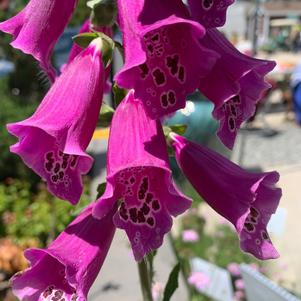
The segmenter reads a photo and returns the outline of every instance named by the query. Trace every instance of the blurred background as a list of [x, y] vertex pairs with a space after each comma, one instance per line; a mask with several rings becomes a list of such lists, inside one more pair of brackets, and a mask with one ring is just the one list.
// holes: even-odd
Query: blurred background
[[[219, 125], [211, 117], [213, 105], [197, 92], [188, 98], [186, 107], [169, 120], [168, 124], [188, 123], [187, 137], [214, 149], [251, 171], [268, 171], [276, 169], [281, 173], [280, 185], [283, 190], [283, 197], [278, 210], [268, 226], [275, 245], [281, 255], [279, 259], [262, 263], [239, 251], [239, 244], [233, 228], [222, 218], [217, 216], [197, 195], [185, 180], [172, 160], [171, 164], [179, 186], [194, 199], [193, 209], [175, 222], [173, 230], [155, 258], [156, 275], [153, 289], [154, 301], [161, 301], [163, 288], [170, 271], [177, 260], [182, 261], [182, 271], [180, 287], [172, 300], [178, 301], [235, 300], [261, 301], [296, 300], [301, 294], [301, 243], [298, 224], [301, 212], [301, 197], [299, 187], [301, 178], [301, 0], [253, 0], [247, 1], [238, 0], [229, 8], [226, 26], [220, 29], [240, 51], [248, 55], [275, 60], [278, 66], [267, 78], [272, 87], [259, 104], [255, 116], [242, 126], [233, 152], [226, 150], [214, 135]], [[24, 249], [30, 247], [45, 247], [78, 213], [81, 208], [95, 197], [98, 184], [105, 182], [105, 153], [109, 129], [98, 127], [88, 150], [95, 157], [95, 166], [85, 181], [87, 188], [78, 206], [74, 207], [51, 196], [45, 188], [45, 184], [23, 164], [16, 155], [10, 154], [9, 148], [16, 140], [6, 132], [5, 125], [25, 118], [31, 115], [49, 88], [49, 83], [33, 59], [10, 47], [10, 36], [0, 33], [0, 301], [15, 300], [9, 291], [9, 277], [28, 266], [22, 254]], [[141, 301], [137, 272], [125, 234], [118, 232], [100, 275], [91, 291], [89, 300], [112, 301], [116, 300]], [[65, 63], [72, 44], [71, 37], [77, 33], [82, 23], [88, 18], [90, 13], [85, 0], [80, 0], [73, 18], [56, 46], [52, 62], [59, 69]], [[8, 19], [22, 9], [28, 0], [0, 0], [0, 21]], [[113, 71], [120, 69], [121, 59], [117, 53]], [[110, 104], [111, 94], [105, 97]], [[115, 39], [121, 39], [117, 32]]]

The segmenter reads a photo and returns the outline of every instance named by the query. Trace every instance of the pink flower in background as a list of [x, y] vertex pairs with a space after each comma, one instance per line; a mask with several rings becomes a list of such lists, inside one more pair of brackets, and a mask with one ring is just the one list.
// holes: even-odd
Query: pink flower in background
[[221, 57], [217, 61], [209, 74], [200, 80], [199, 90], [210, 100], [214, 103], [215, 107], [212, 116], [220, 122], [220, 126], [217, 134], [221, 140], [228, 148], [232, 149], [234, 144], [237, 133], [242, 123], [254, 115], [257, 104], [266, 90], [271, 86], [265, 82], [264, 77], [267, 73], [273, 70], [275, 66], [275, 62], [264, 60], [255, 59], [242, 54], [216, 29], [208, 29], [206, 35], [200, 42], [204, 46], [217, 52]]
[[185, 242], [195, 242], [199, 240], [199, 236], [197, 232], [194, 230], [184, 230], [182, 233], [182, 240]]
[[212, 208], [231, 222], [235, 227], [240, 239], [240, 245], [243, 250], [252, 254], [259, 259], [267, 259], [276, 258], [279, 256], [270, 239], [266, 229], [267, 224], [272, 214], [276, 211], [281, 195], [281, 189], [274, 187], [280, 178], [278, 172], [256, 173], [251, 173], [246, 171], [217, 153], [200, 145], [193, 143], [178, 135], [172, 134], [171, 136], [176, 155], [176, 159], [183, 172], [195, 189]]
[[239, 264], [232, 262], [234, 263], [230, 263], [227, 267], [227, 268], [231, 275], [236, 277], [241, 276], [241, 274]]
[[58, 39], [63, 32], [76, 6], [77, 0], [30, 0], [26, 7], [18, 14], [10, 19], [1, 23], [0, 24], [0, 30], [13, 35], [13, 40], [11, 44], [13, 47], [19, 49], [25, 53], [32, 55], [35, 59], [39, 61], [41, 67], [49, 76], [53, 82], [55, 77], [55, 72], [50, 62], [52, 51]]
[[28, 249], [24, 254], [31, 264], [31, 267], [21, 273], [16, 274], [12, 279], [12, 288], [14, 293], [20, 300], [29, 301], [45, 300], [62, 301], [86, 301], [89, 290], [96, 278], [103, 264], [111, 244], [115, 231], [115, 227], [112, 221], [112, 216], [114, 213], [114, 208], [107, 216], [100, 220], [96, 219], [92, 217], [92, 207], [90, 206], [82, 212], [50, 245], [47, 249]]
[[81, 175], [87, 173], [91, 168], [93, 160], [85, 151], [91, 139], [96, 126], [102, 101], [102, 97], [104, 82], [104, 73], [99, 46], [99, 39], [92, 42], [88, 48], [79, 54], [55, 82], [34, 114], [29, 118], [23, 121], [8, 125], [8, 131], [19, 138], [19, 142], [11, 147], [11, 151], [19, 155], [27, 166], [31, 168], [46, 181], [50, 192], [60, 198], [67, 200], [73, 204], [77, 204], [82, 192]]
[[204, 36], [205, 30], [200, 24], [189, 19], [189, 13], [181, 0], [140, 0], [136, 1], [118, 0], [119, 23], [123, 38], [125, 53], [125, 64], [115, 78], [119, 86], [129, 89], [134, 88], [135, 97], [141, 99], [146, 110], [150, 117], [155, 119], [185, 107], [186, 96], [196, 90], [199, 84], [199, 80], [209, 72], [218, 57], [216, 53], [201, 46], [198, 40]]
[[117, 227], [125, 230], [131, 243], [135, 258], [138, 262], [145, 254], [160, 247], [163, 241], [164, 234], [170, 231], [172, 224], [171, 216], [176, 216], [187, 210], [191, 204], [191, 200], [187, 198], [178, 192], [172, 180], [168, 159], [167, 148], [161, 124], [159, 121], [151, 120], [146, 113], [140, 100], [134, 98], [134, 92], [130, 91], [128, 95], [118, 107], [114, 115], [111, 125], [107, 158], [107, 186], [104, 194], [99, 200], [94, 209], [94, 216], [101, 218], [119, 199], [120, 207], [114, 218], [114, 222]]
[[234, 284], [236, 289], [239, 290], [243, 290], [245, 289], [245, 285], [243, 279], [238, 279], [236, 280], [235, 280]]
[[207, 275], [202, 272], [192, 272], [188, 279], [188, 283], [193, 286], [199, 291], [202, 291], [208, 287], [210, 283], [210, 279]]
[[224, 26], [226, 19], [227, 8], [234, 3], [235, 0], [188, 0], [189, 5], [192, 17], [197, 21], [207, 28]]
[[246, 297], [244, 292], [242, 291], [236, 291], [234, 294], [235, 301], [238, 301], [246, 299], [244, 298]]
[[162, 297], [164, 289], [164, 285], [163, 284], [159, 282], [155, 282], [152, 287], [152, 296], [154, 300], [155, 301], [160, 301]]

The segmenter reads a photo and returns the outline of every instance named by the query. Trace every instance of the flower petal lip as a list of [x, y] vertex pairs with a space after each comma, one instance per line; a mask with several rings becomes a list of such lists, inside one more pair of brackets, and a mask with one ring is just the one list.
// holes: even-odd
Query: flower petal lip
[[27, 166], [31, 168], [47, 182], [48, 189], [53, 195], [66, 200], [73, 204], [77, 204], [82, 192], [81, 175], [87, 173], [91, 168], [93, 160], [85, 151], [91, 139], [97, 123], [99, 112], [101, 106], [104, 82], [104, 69], [101, 59], [101, 53], [94, 41], [89, 47], [79, 54], [56, 81], [47, 94], [34, 114], [28, 119], [7, 126], [9, 132], [19, 138], [18, 142], [11, 147], [11, 151], [19, 155]]
[[244, 170], [237, 165], [215, 152], [200, 145], [195, 144], [176, 134], [172, 134], [173, 146], [175, 150], [176, 159], [184, 174], [196, 190], [213, 209], [228, 220], [234, 225], [239, 236], [241, 249], [253, 255], [259, 259], [266, 259], [277, 258], [279, 255], [272, 243], [267, 232], [266, 228], [271, 216], [277, 209], [281, 195], [281, 189], [274, 186], [279, 181], [279, 174], [276, 172], [252, 173]]
[[232, 149], [239, 129], [242, 123], [252, 117], [255, 111], [256, 105], [270, 86], [264, 78], [275, 66], [275, 62], [253, 58], [242, 54], [216, 29], [212, 28], [207, 30], [206, 36], [199, 41], [202, 45], [217, 52], [220, 56], [210, 73], [200, 80], [199, 89], [206, 97], [214, 103], [215, 107], [212, 116], [220, 122], [220, 127], [218, 131], [218, 135], [221, 140], [228, 148]]
[[92, 214], [97, 218], [104, 217], [113, 205], [119, 200], [119, 208], [113, 219], [116, 226], [125, 230], [131, 243], [135, 258], [138, 262], [150, 251], [156, 249], [162, 244], [164, 235], [171, 230], [172, 222], [171, 216], [176, 216], [187, 210], [191, 206], [191, 201], [179, 192], [173, 183], [168, 160], [167, 148], [160, 120], [152, 120], [145, 111], [141, 100], [135, 98], [132, 89], [116, 110], [111, 125], [107, 158], [107, 185], [104, 195], [98, 199]]
[[171, 2], [166, 0], [160, 1], [139, 0], [130, 4], [124, 0], [118, 0], [119, 22], [122, 33], [125, 52], [125, 63], [122, 69], [116, 74], [115, 79], [119, 86], [129, 89], [134, 89], [136, 97], [142, 100], [148, 114], [152, 119], [156, 119], [184, 107], [186, 96], [195, 91], [198, 86], [201, 77], [208, 73], [218, 57], [216, 53], [202, 46], [198, 42], [205, 34], [205, 28], [197, 22], [191, 20], [188, 10], [182, 2], [177, 0]]
[[22, 300], [26, 301], [45, 300], [45, 298], [59, 295], [66, 300], [86, 301], [88, 292], [99, 272], [107, 255], [109, 249], [116, 229], [111, 218], [116, 211], [116, 207], [104, 218], [100, 220], [93, 218], [91, 212], [94, 204], [92, 204], [81, 213], [50, 245], [47, 249], [28, 249], [25, 253], [26, 258], [30, 261], [31, 265], [28, 269], [12, 278], [12, 286], [14, 294]]
[[55, 78], [55, 71], [50, 62], [51, 54], [55, 44], [60, 36], [63, 32], [76, 6], [77, 0], [31, 0], [23, 10], [15, 16], [1, 23], [0, 24], [0, 30], [13, 35], [13, 40], [11, 44], [14, 48], [18, 49], [27, 54], [32, 55], [35, 59], [39, 61], [41, 67], [48, 75], [53, 82]]
[[207, 28], [220, 27], [224, 25], [226, 21], [226, 15], [228, 7], [233, 4], [236, 0], [188, 0], [190, 11], [193, 19], [199, 22]]

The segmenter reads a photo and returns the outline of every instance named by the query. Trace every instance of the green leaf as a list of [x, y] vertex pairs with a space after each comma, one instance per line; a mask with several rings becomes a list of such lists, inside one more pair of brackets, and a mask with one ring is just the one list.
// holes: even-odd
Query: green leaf
[[106, 188], [106, 182], [99, 184], [97, 188], [97, 199], [101, 197], [104, 193]]
[[169, 301], [174, 293], [178, 287], [178, 279], [181, 266], [179, 262], [173, 269], [170, 274], [164, 291], [163, 301]]
[[116, 2], [115, 0], [91, 0], [87, 2], [87, 6], [91, 8], [92, 9], [91, 18], [92, 23], [95, 27], [104, 26], [113, 26], [115, 22], [117, 13], [117, 9]]
[[125, 97], [127, 95], [128, 91], [125, 89], [120, 88], [115, 82], [113, 86], [114, 102], [116, 109], [118, 106]]
[[106, 127], [110, 126], [114, 113], [115, 112], [114, 109], [105, 103], [103, 103], [101, 108], [98, 125], [102, 127]]
[[185, 133], [187, 129], [187, 125], [185, 124], [174, 124], [176, 125], [171, 125], [169, 126], [172, 132], [176, 133], [177, 134], [181, 135], [185, 134]]
[[105, 67], [108, 67], [112, 61], [114, 48], [115, 48], [115, 44], [113, 40], [108, 36], [101, 32], [97, 32], [98, 36], [102, 38], [103, 45], [102, 46], [102, 59]]
[[93, 33], [85, 33], [79, 34], [75, 36], [72, 38], [74, 42], [80, 46], [80, 47], [85, 48], [96, 38], [99, 37], [97, 33], [91, 32]]

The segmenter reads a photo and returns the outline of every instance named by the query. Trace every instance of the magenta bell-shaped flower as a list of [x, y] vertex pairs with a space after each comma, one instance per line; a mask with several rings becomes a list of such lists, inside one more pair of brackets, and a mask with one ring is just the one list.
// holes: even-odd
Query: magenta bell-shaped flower
[[264, 79], [265, 75], [274, 69], [276, 62], [257, 59], [242, 54], [216, 29], [208, 29], [206, 35], [200, 42], [204, 46], [217, 52], [220, 56], [215, 65], [209, 74], [200, 80], [199, 90], [210, 100], [214, 103], [215, 107], [213, 113], [213, 117], [220, 121], [220, 126], [217, 134], [221, 140], [228, 148], [232, 149], [237, 135], [238, 130], [243, 122], [249, 119], [255, 113], [256, 105], [270, 85]]
[[119, 86], [129, 89], [134, 89], [135, 97], [141, 99], [147, 112], [152, 119], [156, 119], [179, 109], [185, 107], [186, 96], [196, 90], [199, 84], [199, 80], [209, 72], [217, 58], [217, 54], [200, 45], [198, 41], [205, 33], [204, 27], [197, 22], [190, 20], [189, 12], [181, 0], [140, 0], [136, 1], [118, 0], [119, 23], [122, 34], [125, 53], [125, 64], [115, 78]]
[[12, 279], [12, 285], [13, 293], [22, 301], [42, 301], [46, 300], [67, 301], [87, 301], [87, 295], [100, 270], [107, 255], [109, 249], [116, 229], [112, 221], [112, 217], [117, 208], [113, 209], [102, 219], [96, 219], [92, 217], [92, 206], [88, 206], [46, 249], [29, 249], [25, 251], [25, 257], [29, 260], [31, 267], [24, 271], [15, 275]]
[[32, 55], [35, 59], [39, 61], [41, 67], [48, 75], [53, 82], [55, 78], [55, 72], [50, 62], [52, 51], [56, 43], [69, 21], [76, 6], [77, 0], [30, 0], [26, 7], [18, 14], [10, 19], [1, 23], [0, 24], [0, 30], [13, 35], [13, 40], [11, 43], [12, 47], [19, 49], [25, 53]]
[[91, 168], [93, 160], [85, 151], [91, 139], [96, 126], [102, 101], [104, 82], [104, 71], [99, 44], [100, 38], [93, 41], [88, 48], [79, 54], [57, 79], [34, 114], [28, 119], [7, 126], [9, 132], [19, 138], [19, 142], [11, 147], [11, 151], [19, 155], [27, 166], [31, 168], [47, 182], [48, 188], [52, 194], [73, 204], [77, 204], [82, 192], [81, 175], [87, 173]]
[[246, 171], [217, 153], [202, 146], [189, 141], [179, 135], [171, 134], [176, 155], [176, 159], [184, 174], [199, 194], [213, 209], [232, 223], [235, 227], [240, 239], [240, 245], [243, 250], [252, 254], [259, 259], [267, 259], [276, 258], [279, 256], [271, 241], [267, 232], [266, 227], [272, 214], [276, 211], [281, 195], [281, 189], [274, 187], [280, 178], [278, 172], [252, 173]]
[[118, 107], [114, 115], [111, 126], [107, 158], [107, 184], [105, 192], [94, 208], [93, 216], [101, 218], [111, 209], [118, 200], [121, 202], [118, 212], [114, 215], [114, 222], [117, 227], [125, 230], [131, 243], [134, 255], [136, 260], [141, 260], [145, 254], [160, 247], [163, 241], [164, 234], [170, 231], [172, 224], [171, 216], [176, 216], [182, 213], [190, 207], [191, 200], [182, 195], [176, 188], [173, 182], [168, 160], [167, 148], [162, 128], [160, 121], [153, 120], [146, 114], [142, 102], [134, 97], [134, 91], [130, 91], [128, 95]]

